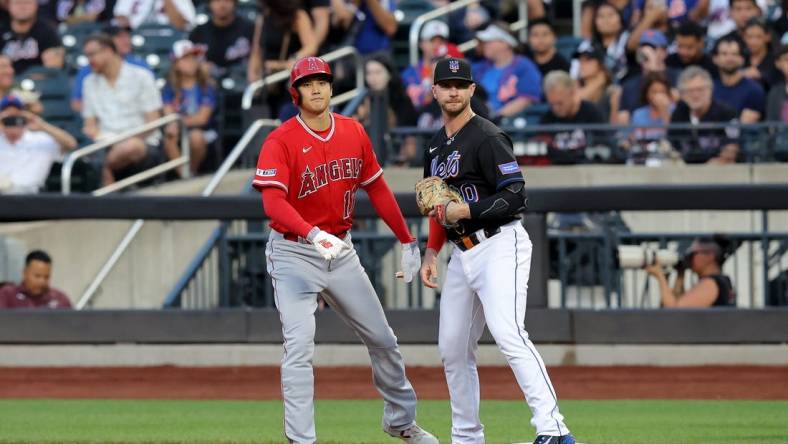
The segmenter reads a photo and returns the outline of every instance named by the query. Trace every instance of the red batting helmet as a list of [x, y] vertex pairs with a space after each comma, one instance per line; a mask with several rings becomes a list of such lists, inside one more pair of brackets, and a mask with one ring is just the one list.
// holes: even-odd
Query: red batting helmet
[[322, 75], [328, 77], [329, 81], [333, 81], [333, 75], [327, 62], [318, 57], [309, 56], [301, 59], [295, 62], [290, 74], [290, 94], [295, 105], [299, 106], [299, 94], [297, 88], [297, 83], [307, 77], [317, 75]]

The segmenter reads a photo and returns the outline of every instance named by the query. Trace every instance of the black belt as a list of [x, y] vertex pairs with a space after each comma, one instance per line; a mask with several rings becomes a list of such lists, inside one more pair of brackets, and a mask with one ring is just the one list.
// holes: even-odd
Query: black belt
[[500, 226], [490, 229], [481, 229], [474, 232], [466, 236], [461, 237], [457, 239], [450, 239], [461, 251], [466, 251], [472, 248], [480, 243], [485, 239], [480, 239], [477, 233], [481, 231], [484, 234], [485, 238], [489, 238], [501, 232]]

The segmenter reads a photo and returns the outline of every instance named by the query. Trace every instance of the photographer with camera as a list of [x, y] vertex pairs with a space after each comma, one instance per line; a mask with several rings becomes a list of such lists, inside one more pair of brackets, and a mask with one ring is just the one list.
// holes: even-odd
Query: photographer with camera
[[[663, 266], [659, 261], [645, 267], [646, 271], [657, 279], [660, 289], [662, 307], [734, 307], [736, 303], [736, 295], [730, 278], [721, 271], [722, 265], [735, 249], [728, 238], [722, 235], [715, 235], [711, 237], [696, 238], [686, 252], [683, 259], [675, 266], [677, 275], [673, 288], [670, 288]], [[698, 282], [688, 291], [684, 292], [685, 272], [687, 267], [699, 276]]]
[[15, 96], [7, 96], [0, 100], [0, 194], [18, 194], [37, 193], [44, 184], [53, 162], [60, 157], [62, 153], [77, 147], [77, 142], [69, 133], [46, 122], [38, 116], [25, 109], [20, 99]]

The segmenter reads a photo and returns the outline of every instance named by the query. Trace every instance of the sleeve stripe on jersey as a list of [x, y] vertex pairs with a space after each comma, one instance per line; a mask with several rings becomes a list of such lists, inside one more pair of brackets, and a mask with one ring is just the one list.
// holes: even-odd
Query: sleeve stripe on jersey
[[382, 168], [378, 170], [378, 172], [373, 175], [368, 179], [360, 184], [363, 187], [371, 183], [379, 177], [383, 173], [383, 169]]
[[253, 180], [252, 184], [261, 187], [271, 186], [275, 186], [281, 188], [286, 192], [288, 192], [288, 188], [283, 183], [276, 181]]
[[523, 182], [525, 181], [523, 177], [512, 177], [504, 180], [498, 183], [496, 190], [497, 191], [499, 191], [504, 187], [511, 183], [518, 182]]

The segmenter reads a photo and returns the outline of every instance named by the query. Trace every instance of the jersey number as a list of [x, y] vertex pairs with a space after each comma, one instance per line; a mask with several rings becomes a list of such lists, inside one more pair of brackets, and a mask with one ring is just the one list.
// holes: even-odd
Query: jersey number
[[475, 185], [466, 183], [466, 184], [461, 185], [460, 190], [462, 194], [465, 201], [468, 202], [477, 202], [479, 198]]
[[355, 189], [345, 191], [343, 202], [343, 219], [349, 219], [353, 212], [355, 201]]

